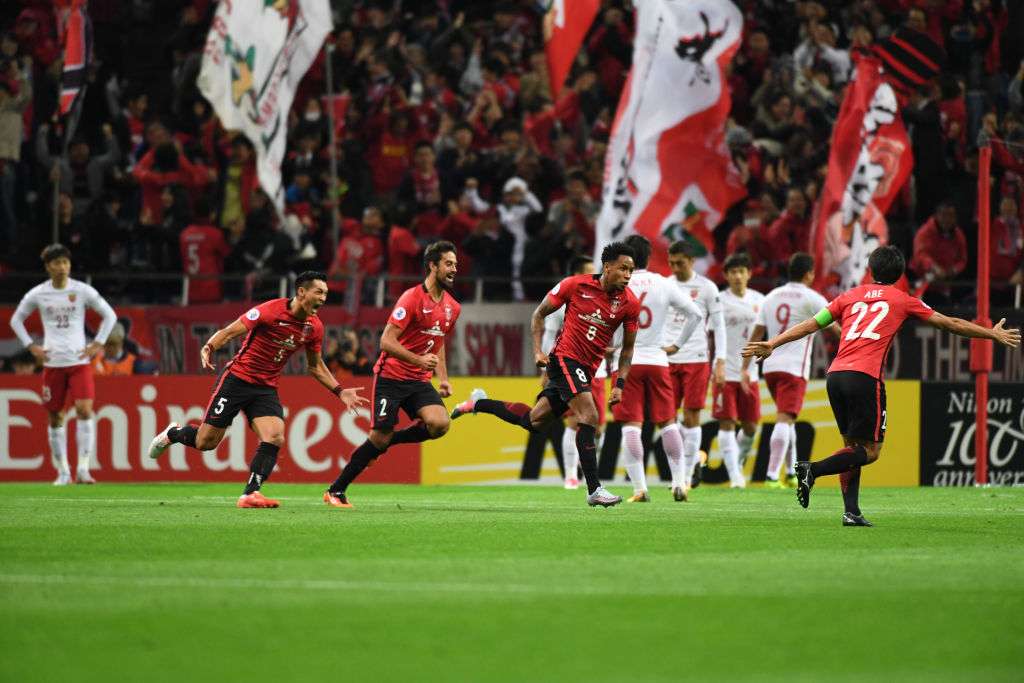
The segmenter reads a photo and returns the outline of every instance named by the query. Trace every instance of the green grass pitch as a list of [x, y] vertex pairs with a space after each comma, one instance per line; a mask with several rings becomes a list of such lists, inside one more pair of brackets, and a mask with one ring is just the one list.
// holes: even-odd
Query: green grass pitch
[[929, 681], [1020, 681], [1024, 662], [1024, 489], [870, 489], [862, 491], [864, 511], [876, 528], [841, 528], [839, 493], [835, 490], [815, 490], [809, 511], [798, 508], [792, 491], [697, 489], [690, 504], [673, 504], [667, 489], [656, 487], [653, 504], [589, 510], [582, 493], [537, 487], [428, 487], [355, 485], [350, 491], [357, 510], [330, 510], [319, 501], [320, 487], [270, 483], [265, 492], [283, 500], [278, 510], [237, 510], [237, 485], [109, 485], [60, 489], [42, 485], [0, 484], [0, 681], [403, 681]]

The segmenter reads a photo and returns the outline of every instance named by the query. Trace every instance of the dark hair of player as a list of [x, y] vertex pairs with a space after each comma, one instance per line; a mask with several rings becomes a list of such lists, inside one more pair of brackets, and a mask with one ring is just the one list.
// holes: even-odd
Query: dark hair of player
[[802, 280], [806, 274], [814, 270], [814, 259], [810, 254], [803, 252], [796, 252], [790, 258], [788, 263], [787, 272], [789, 281], [794, 282], [798, 282]]
[[891, 246], [880, 246], [869, 255], [869, 266], [873, 279], [879, 283], [889, 285], [894, 283], [903, 275], [905, 268], [905, 261], [904, 257], [898, 248]]
[[589, 256], [576, 255], [569, 261], [568, 275], [574, 275], [581, 274], [586, 265], [592, 262], [592, 260]]
[[207, 194], [203, 193], [198, 196], [193, 203], [194, 215], [197, 220], [207, 220], [211, 218], [213, 214], [213, 203], [211, 199]]
[[722, 271], [727, 272], [731, 269], [736, 268], [746, 268], [750, 270], [752, 266], [750, 257], [747, 253], [741, 251], [728, 256], [724, 262]]
[[635, 234], [627, 237], [624, 241], [634, 252], [634, 260], [636, 268], [641, 270], [647, 267], [652, 248], [650, 242], [645, 237]]
[[314, 281], [319, 280], [325, 282], [327, 281], [327, 276], [324, 272], [311, 270], [309, 271], [305, 271], [298, 275], [295, 282], [296, 290], [307, 287]]
[[687, 241], [679, 240], [670, 245], [668, 252], [671, 255], [682, 254], [690, 258], [694, 258], [697, 256], [696, 247]]
[[60, 258], [64, 258], [71, 259], [71, 253], [69, 249], [63, 245], [58, 243], [54, 243], [45, 247], [41, 254], [41, 259], [45, 266], [47, 264], [51, 261]]
[[601, 258], [602, 264], [615, 262], [622, 256], [628, 256], [635, 259], [635, 254], [632, 248], [625, 243], [621, 242], [613, 242], [605, 246], [602, 251]]
[[441, 240], [428, 245], [424, 253], [424, 267], [429, 272], [430, 263], [438, 266], [444, 253], [453, 252], [457, 251], [455, 246], [451, 241]]

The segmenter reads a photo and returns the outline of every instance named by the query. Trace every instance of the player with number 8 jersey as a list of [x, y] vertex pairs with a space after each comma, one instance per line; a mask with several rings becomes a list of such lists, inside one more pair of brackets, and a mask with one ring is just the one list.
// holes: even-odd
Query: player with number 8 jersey
[[745, 357], [770, 357], [775, 349], [800, 340], [822, 328], [841, 322], [840, 348], [827, 374], [826, 384], [829, 400], [845, 445], [830, 457], [814, 462], [800, 462], [797, 466], [797, 499], [804, 508], [808, 507], [810, 493], [817, 476], [839, 475], [845, 510], [842, 520], [844, 526], [873, 526], [860, 514], [859, 499], [860, 468], [878, 459], [886, 428], [886, 401], [882, 373], [889, 346], [905, 319], [915, 317], [932, 326], [961, 336], [995, 340], [1013, 349], [1020, 344], [1020, 330], [1003, 328], [1004, 320], [989, 328], [938, 313], [921, 301], [892, 286], [903, 275], [905, 264], [901, 251], [885, 245], [874, 250], [868, 260], [873, 283], [856, 287], [840, 295], [816, 314], [766, 341], [751, 341], [743, 351]]
[[367, 399], [358, 396], [358, 388], [343, 390], [320, 357], [324, 328], [316, 313], [326, 301], [328, 290], [325, 274], [309, 270], [296, 277], [295, 297], [270, 300], [252, 308], [228, 326], [216, 332], [200, 350], [203, 369], [215, 370], [214, 353], [235, 338], [246, 335], [237, 353], [224, 367], [208, 403], [205, 417], [201, 426], [170, 424], [151, 442], [149, 457], [158, 459], [171, 444], [178, 443], [203, 451], [216, 449], [238, 412], [242, 412], [260, 441], [250, 464], [250, 476], [237, 503], [238, 508], [277, 508], [278, 501], [263, 496], [260, 489], [273, 471], [284, 440], [284, 413], [277, 391], [277, 381], [293, 353], [304, 347], [308, 374], [341, 399], [346, 408], [351, 410]]

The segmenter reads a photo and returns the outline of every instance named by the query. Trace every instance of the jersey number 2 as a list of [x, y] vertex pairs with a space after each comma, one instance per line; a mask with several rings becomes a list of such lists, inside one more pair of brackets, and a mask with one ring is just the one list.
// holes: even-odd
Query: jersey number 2
[[[869, 306], [864, 301], [857, 301], [851, 308], [851, 312], [857, 316], [852, 323], [844, 340], [853, 340], [859, 337], [867, 339], [876, 340], [880, 339], [880, 335], [875, 332], [876, 328], [887, 315], [889, 311], [889, 304], [884, 301], [877, 301]], [[875, 312], [879, 312], [876, 316], [861, 333], [857, 329], [868, 311]]]

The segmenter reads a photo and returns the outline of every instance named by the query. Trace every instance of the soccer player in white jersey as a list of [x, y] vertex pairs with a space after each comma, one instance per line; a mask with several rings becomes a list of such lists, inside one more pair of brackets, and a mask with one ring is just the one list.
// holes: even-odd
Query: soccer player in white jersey
[[[579, 474], [578, 470], [579, 456], [575, 442], [578, 424], [575, 415], [570, 411], [565, 417], [565, 425], [561, 441], [564, 471], [564, 489], [575, 490], [579, 488]], [[542, 350], [546, 355], [551, 352], [564, 323], [565, 307], [563, 306], [545, 318], [542, 342]], [[595, 373], [595, 381], [591, 388], [598, 409], [599, 421], [599, 440], [605, 420], [606, 406], [604, 390], [604, 380], [608, 377], [603, 362]], [[591, 259], [580, 256], [574, 258], [570, 264], [569, 275], [593, 274], [595, 270]], [[600, 453], [600, 444], [597, 449]], [[546, 370], [544, 379], [546, 383]]]
[[[676, 352], [691, 337], [704, 318], [703, 310], [670, 279], [646, 269], [651, 251], [651, 242], [639, 235], [632, 235], [624, 241], [633, 249], [636, 268], [628, 286], [640, 301], [641, 307], [631, 369], [623, 390], [621, 402], [612, 407], [613, 418], [622, 426], [622, 437], [625, 453], [625, 468], [634, 489], [630, 502], [650, 502], [646, 481], [641, 430], [645, 417], [660, 428], [662, 441], [674, 480], [680, 479], [683, 462], [683, 439], [675, 419], [677, 410], [668, 360], [668, 352]], [[682, 316], [685, 322], [676, 338], [665, 337], [666, 322], [671, 315]], [[684, 489], [678, 493], [685, 500]]]
[[[742, 470], [742, 459], [752, 443], [760, 418], [760, 402], [757, 366], [744, 371], [741, 353], [749, 338], [765, 298], [763, 294], [747, 287], [751, 272], [751, 262], [746, 253], [741, 252], [729, 256], [724, 263], [724, 273], [729, 286], [719, 294], [726, 326], [726, 358], [725, 383], [713, 385], [713, 417], [719, 421], [718, 443], [732, 487], [744, 487], [745, 479]], [[740, 436], [746, 443], [740, 444], [737, 437], [737, 424], [741, 427]]]
[[[96, 438], [96, 429], [93, 408], [95, 393], [91, 360], [101, 349], [117, 321], [115, 312], [92, 286], [70, 278], [71, 262], [69, 249], [59, 244], [52, 244], [42, 252], [42, 260], [50, 279], [32, 289], [23, 297], [10, 321], [11, 329], [37, 360], [43, 362], [43, 397], [49, 420], [48, 438], [53, 463], [58, 472], [54, 485], [67, 485], [71, 482], [63, 408], [68, 397], [74, 402], [76, 413], [76, 436], [78, 455], [76, 479], [78, 483], [95, 483], [89, 469]], [[23, 322], [35, 310], [39, 311], [44, 330], [43, 345], [37, 344], [27, 332]], [[86, 306], [102, 315], [102, 323], [93, 341], [86, 344], [85, 329]]]
[[[679, 240], [669, 247], [669, 263], [677, 286], [698, 305], [704, 315], [698, 333], [691, 336], [679, 350], [669, 356], [670, 372], [673, 377], [674, 405], [683, 407], [683, 430], [684, 458], [679, 480], [673, 479], [672, 485], [675, 501], [685, 500], [698, 460], [698, 454], [701, 438], [700, 414], [705, 405], [709, 379], [712, 373], [706, 329], [711, 327], [714, 343], [714, 382], [720, 385], [725, 382], [726, 332], [718, 289], [712, 281], [694, 271], [693, 266], [696, 254], [692, 246]], [[678, 313], [667, 323], [665, 335], [667, 339], [679, 339], [685, 322], [685, 317]]]
[[[787, 460], [787, 476], [795, 477], [796, 443], [795, 422], [803, 403], [810, 367], [814, 337], [811, 335], [784, 347], [763, 362], [762, 371], [777, 410], [777, 420], [770, 439], [770, 456], [766, 486], [774, 488], [782, 487], [779, 477], [783, 459]], [[766, 337], [774, 338], [790, 327], [812, 316], [829, 304], [823, 297], [809, 286], [814, 281], [814, 258], [807, 253], [797, 252], [790, 259], [788, 265], [788, 283], [774, 289], [767, 295], [750, 338], [750, 342], [758, 342]], [[743, 359], [742, 369], [749, 370], [750, 357]]]

